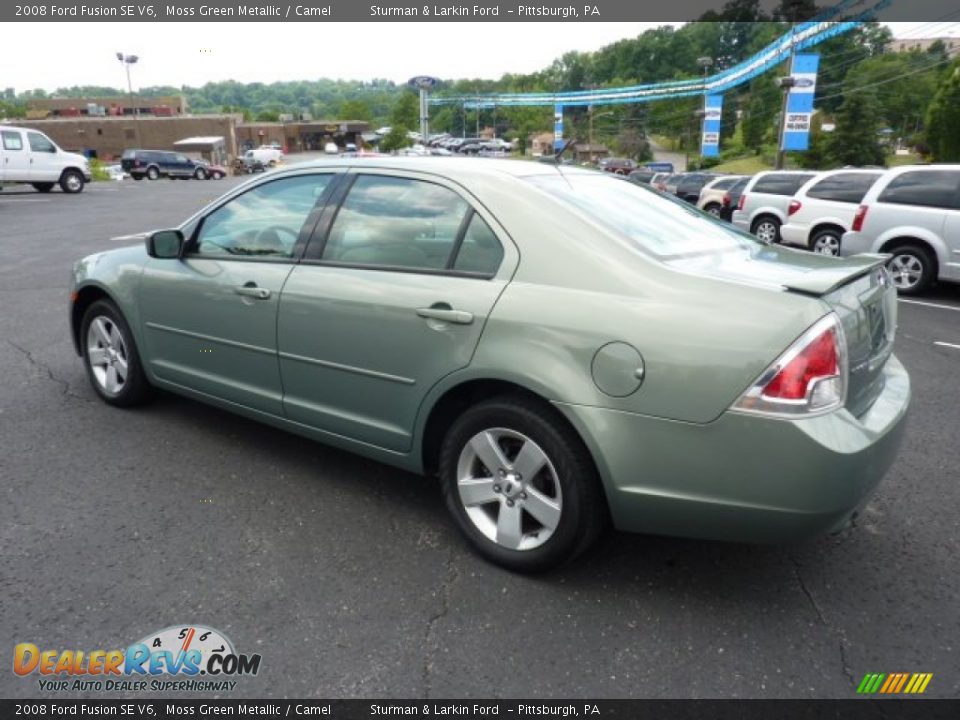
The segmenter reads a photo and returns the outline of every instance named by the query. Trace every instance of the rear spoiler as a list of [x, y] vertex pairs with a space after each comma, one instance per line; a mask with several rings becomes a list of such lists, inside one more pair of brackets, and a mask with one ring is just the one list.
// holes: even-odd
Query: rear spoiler
[[817, 296], [826, 295], [858, 278], [868, 274], [873, 270], [884, 265], [892, 257], [888, 254], [859, 254], [845, 258], [834, 268], [821, 268], [805, 277], [798, 277], [782, 284], [784, 288]]

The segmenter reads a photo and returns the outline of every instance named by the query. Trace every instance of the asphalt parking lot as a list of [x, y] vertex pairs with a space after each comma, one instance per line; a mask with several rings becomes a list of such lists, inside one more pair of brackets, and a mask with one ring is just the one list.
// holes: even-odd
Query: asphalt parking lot
[[[160, 628], [197, 622], [223, 631], [241, 652], [262, 654], [260, 674], [240, 681], [230, 697], [621, 697], [851, 697], [867, 672], [933, 672], [927, 696], [960, 697], [960, 287], [943, 286], [919, 303], [901, 302], [897, 353], [913, 376], [914, 400], [908, 434], [900, 458], [854, 529], [796, 547], [759, 547], [615, 534], [570, 568], [539, 578], [518, 577], [487, 564], [469, 551], [452, 527], [434, 483], [168, 394], [139, 410], [115, 410], [96, 399], [68, 337], [67, 282], [73, 260], [113, 246], [110, 236], [174, 225], [239, 180], [96, 183], [77, 196], [7, 188], [0, 195], [0, 585], [0, 651], [9, 658], [16, 642], [61, 649], [119, 649]], [[8, 670], [0, 672], [0, 697], [52, 697]]]

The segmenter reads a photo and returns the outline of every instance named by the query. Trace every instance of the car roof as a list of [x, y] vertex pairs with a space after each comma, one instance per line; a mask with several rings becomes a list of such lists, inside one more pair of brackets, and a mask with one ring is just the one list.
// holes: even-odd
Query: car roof
[[600, 171], [575, 166], [559, 165], [553, 163], [503, 159], [425, 156], [379, 156], [381, 157], [321, 159], [286, 165], [282, 173], [312, 169], [350, 168], [355, 169], [374, 169], [421, 172], [440, 175], [455, 180], [467, 180], [480, 177], [491, 178], [510, 176], [518, 178], [558, 174], [600, 176]]

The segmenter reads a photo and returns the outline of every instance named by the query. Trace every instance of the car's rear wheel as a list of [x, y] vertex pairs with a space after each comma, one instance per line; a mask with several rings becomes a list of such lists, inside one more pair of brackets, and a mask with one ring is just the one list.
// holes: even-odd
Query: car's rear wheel
[[146, 173], [146, 177], [152, 181], [159, 179], [160, 175], [158, 168], [154, 167], [149, 167]]
[[760, 240], [765, 243], [771, 244], [779, 242], [780, 237], [779, 232], [780, 224], [776, 219], [769, 216], [764, 216], [755, 221], [751, 232]]
[[40, 182], [38, 183], [33, 183], [32, 186], [39, 192], [43, 193], [47, 193], [51, 191], [56, 183], [50, 182]]
[[720, 217], [721, 205], [718, 203], [708, 203], [704, 208], [705, 212], [715, 217]]
[[79, 193], [84, 189], [85, 179], [79, 171], [67, 169], [61, 176], [59, 184], [64, 193], [73, 194]]
[[888, 262], [888, 267], [899, 294], [908, 295], [920, 294], [930, 286], [935, 278], [935, 263], [933, 258], [927, 250], [917, 245], [902, 245], [892, 250], [893, 256]]
[[445, 501], [458, 527], [475, 549], [490, 561], [516, 571], [539, 573], [575, 558], [597, 538], [606, 516], [599, 479], [589, 454], [579, 438], [550, 407], [522, 397], [504, 396], [485, 401], [467, 410], [451, 426], [441, 446], [439, 467]]
[[110, 300], [99, 300], [91, 305], [84, 314], [80, 336], [84, 362], [90, 382], [97, 393], [104, 401], [115, 406], [126, 407], [142, 404], [152, 395], [152, 389], [143, 370], [132, 333], [118, 308]]
[[830, 228], [825, 228], [814, 234], [810, 241], [810, 249], [815, 253], [833, 256], [839, 256], [840, 252], [841, 237], [841, 233], [834, 229]]

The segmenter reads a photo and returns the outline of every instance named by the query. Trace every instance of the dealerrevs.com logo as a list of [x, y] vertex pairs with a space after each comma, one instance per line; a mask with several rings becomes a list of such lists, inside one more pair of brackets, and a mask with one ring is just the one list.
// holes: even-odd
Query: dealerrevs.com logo
[[256, 675], [260, 669], [261, 655], [238, 654], [229, 639], [217, 630], [199, 625], [173, 626], [149, 635], [124, 649], [106, 650], [41, 649], [34, 643], [18, 643], [14, 649], [13, 672], [22, 678], [37, 674], [40, 691], [93, 691], [97, 692], [180, 691], [232, 691], [237, 683], [236, 677]]

